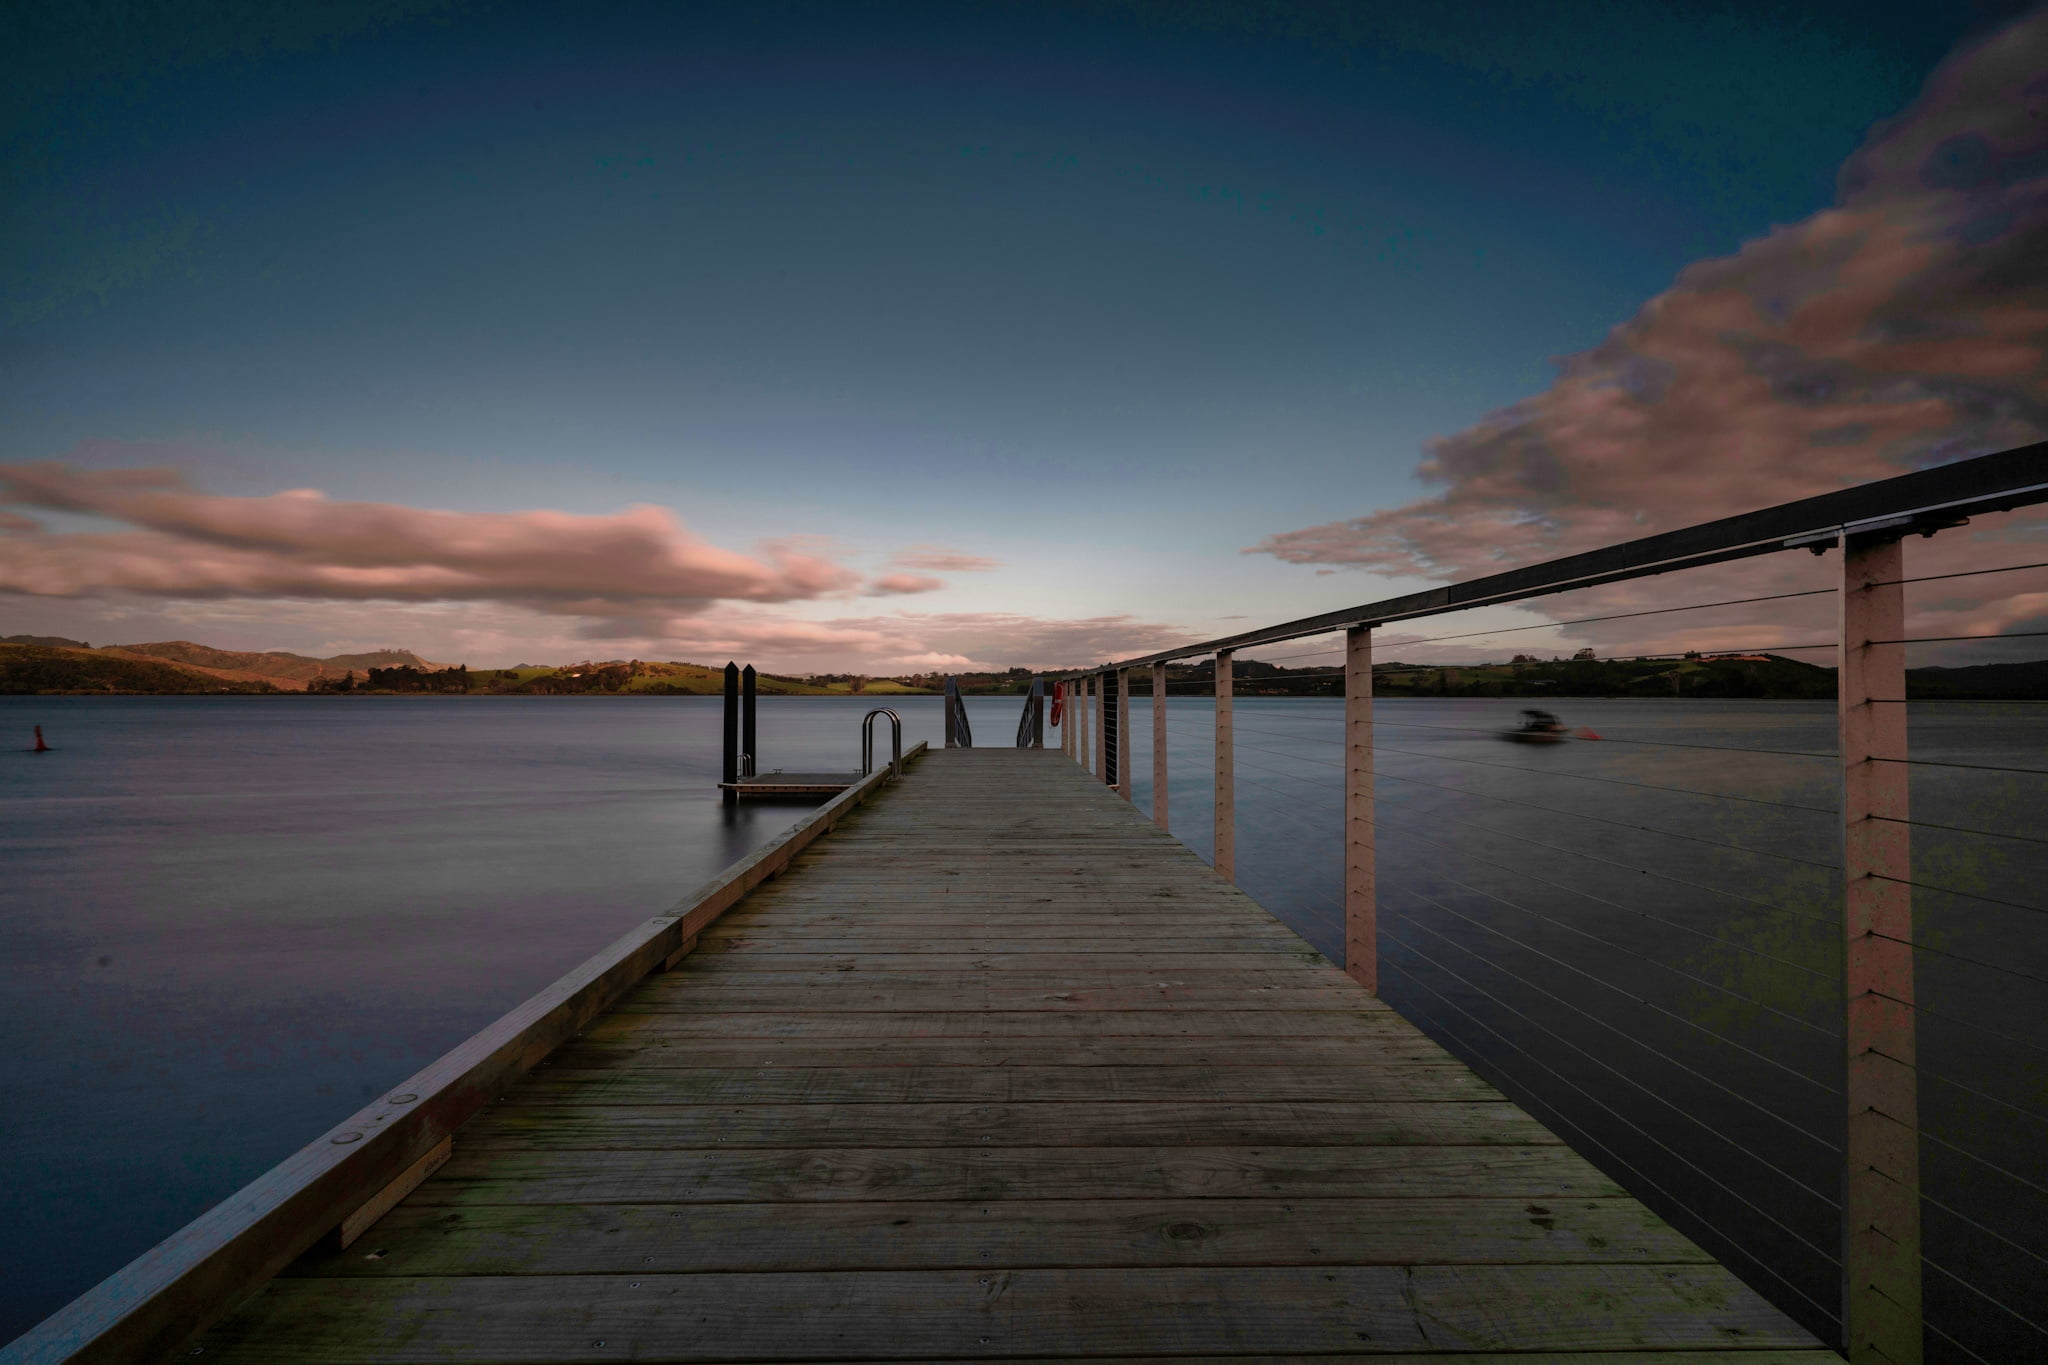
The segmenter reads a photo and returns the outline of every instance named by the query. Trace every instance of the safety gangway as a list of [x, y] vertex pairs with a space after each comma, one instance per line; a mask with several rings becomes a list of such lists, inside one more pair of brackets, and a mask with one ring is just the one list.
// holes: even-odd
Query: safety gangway
[[790, 1361], [1240, 1357], [1830, 1361], [1807, 1333], [1056, 749], [919, 749], [899, 780], [884, 766], [737, 868], [348, 1123], [6, 1351], [7, 1360], [437, 1361]]

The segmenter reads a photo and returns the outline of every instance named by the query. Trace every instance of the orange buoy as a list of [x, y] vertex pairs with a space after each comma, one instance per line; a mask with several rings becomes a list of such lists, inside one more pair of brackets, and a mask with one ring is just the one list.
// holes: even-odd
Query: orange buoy
[[33, 751], [38, 753], [51, 751], [49, 747], [45, 741], [41, 725], [34, 726], [35, 744]]

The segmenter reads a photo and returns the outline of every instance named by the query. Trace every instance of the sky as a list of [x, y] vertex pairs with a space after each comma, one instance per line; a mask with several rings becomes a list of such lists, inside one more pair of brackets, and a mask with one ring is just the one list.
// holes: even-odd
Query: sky
[[[2021, 4], [1601, 2], [1403, 7], [1311, 2], [824, 4], [69, 3], [0, 8], [0, 631], [328, 654], [393, 645], [476, 666], [621, 657], [752, 661], [779, 671], [872, 672], [1085, 664], [1220, 635], [2048, 437], [2048, 12]], [[1807, 584], [1826, 564], [1788, 556], [1479, 617], [1502, 626]], [[1503, 640], [1607, 650], [1757, 644], [1755, 615], [1548, 629]], [[1915, 601], [1924, 624], [2013, 631], [2048, 618], [2048, 579]], [[2048, 559], [2040, 524], [2018, 517], [1915, 544], [1921, 566]], [[1498, 653], [1486, 639], [1427, 651], [1445, 658]], [[1764, 630], [1811, 628], [1788, 606]]]

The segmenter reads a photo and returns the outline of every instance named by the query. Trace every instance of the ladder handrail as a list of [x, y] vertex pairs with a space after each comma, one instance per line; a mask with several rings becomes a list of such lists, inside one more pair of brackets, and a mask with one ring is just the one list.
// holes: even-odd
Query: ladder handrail
[[891, 765], [893, 776], [900, 778], [903, 772], [902, 745], [902, 725], [899, 715], [889, 708], [877, 708], [867, 713], [862, 722], [862, 773], [865, 777], [873, 772], [873, 721], [878, 716], [887, 716], [892, 726], [892, 754]]

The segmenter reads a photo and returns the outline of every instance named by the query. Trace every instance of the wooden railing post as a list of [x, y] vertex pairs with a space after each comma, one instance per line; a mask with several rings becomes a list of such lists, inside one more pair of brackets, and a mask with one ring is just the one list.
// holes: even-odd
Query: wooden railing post
[[1903, 546], [1895, 534], [1842, 537], [1841, 629], [1838, 708], [1845, 890], [1846, 1130], [1844, 1201], [1844, 1340], [1850, 1362], [1918, 1365], [1922, 1358], [1922, 1322], [1919, 1145], [1911, 903], [1904, 653], [1904, 632]]
[[1129, 735], [1129, 669], [1117, 669], [1116, 674], [1116, 760], [1115, 765], [1116, 789], [1127, 801], [1131, 800], [1132, 786], [1129, 765], [1131, 747]]
[[1099, 779], [1106, 780], [1108, 757], [1106, 743], [1107, 728], [1103, 709], [1105, 674], [1092, 675], [1092, 705], [1091, 714], [1094, 764], [1093, 771]]
[[1371, 626], [1360, 626], [1347, 629], [1344, 688], [1345, 794], [1345, 969], [1349, 975], [1375, 994], [1377, 987], [1375, 843], [1374, 815]]
[[1166, 703], [1167, 697], [1167, 665], [1157, 662], [1152, 669], [1152, 697], [1153, 789], [1152, 804], [1154, 821], [1163, 830], [1170, 830], [1168, 807], [1168, 753]]
[[1214, 871], [1226, 880], [1234, 882], [1234, 780], [1233, 651], [1225, 650], [1215, 655], [1214, 670], [1215, 724], [1214, 755]]
[[1085, 675], [1075, 680], [1075, 711], [1077, 724], [1075, 760], [1086, 772], [1090, 764], [1089, 680]]

